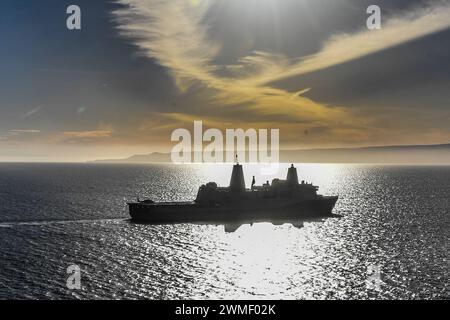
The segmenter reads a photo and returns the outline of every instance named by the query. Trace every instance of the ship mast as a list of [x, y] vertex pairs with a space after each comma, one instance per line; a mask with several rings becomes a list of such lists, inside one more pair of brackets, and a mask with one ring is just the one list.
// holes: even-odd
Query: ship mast
[[292, 163], [290, 168], [288, 169], [287, 178], [286, 178], [288, 185], [292, 186], [300, 184], [299, 183], [298, 177], [297, 170]]
[[230, 183], [230, 191], [235, 192], [245, 192], [246, 189], [245, 182], [242, 165], [239, 164], [238, 159], [238, 155], [236, 155], [236, 163], [234, 164]]

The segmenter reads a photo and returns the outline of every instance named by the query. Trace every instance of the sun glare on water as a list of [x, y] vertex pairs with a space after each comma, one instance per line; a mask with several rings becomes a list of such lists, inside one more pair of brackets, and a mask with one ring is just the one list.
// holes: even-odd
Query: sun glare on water
[[208, 266], [212, 270], [219, 268], [229, 270], [228, 279], [222, 279], [237, 288], [247, 288], [247, 293], [241, 293], [240, 299], [258, 298], [261, 293], [265, 292], [264, 297], [286, 298], [286, 292], [280, 292], [279, 281], [285, 282], [285, 287], [289, 287], [289, 278], [302, 267], [302, 263], [294, 263], [295, 258], [300, 252], [302, 256], [312, 255], [313, 251], [304, 246], [302, 230], [287, 224], [280, 226], [275, 226], [270, 223], [259, 223], [252, 225], [243, 225], [235, 233], [224, 233], [222, 228], [217, 228], [218, 232], [214, 234], [218, 241], [224, 245], [226, 249], [220, 252], [221, 257], [220, 264]]

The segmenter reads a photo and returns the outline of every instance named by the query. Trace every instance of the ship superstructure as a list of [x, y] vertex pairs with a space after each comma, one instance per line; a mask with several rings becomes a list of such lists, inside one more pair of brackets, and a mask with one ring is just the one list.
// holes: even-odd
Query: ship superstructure
[[337, 196], [322, 196], [317, 193], [318, 187], [304, 181], [299, 182], [297, 171], [293, 164], [288, 170], [286, 180], [275, 179], [260, 186], [252, 184], [251, 188], [246, 188], [243, 169], [242, 165], [237, 163], [233, 167], [230, 183], [228, 187], [220, 187], [214, 182], [207, 183], [199, 188], [196, 199], [191, 202], [156, 202], [149, 200], [128, 203], [131, 217], [133, 221], [162, 224], [167, 223], [197, 223], [238, 224], [258, 222], [274, 222], [287, 221], [295, 223], [305, 218], [330, 216], [338, 198]]

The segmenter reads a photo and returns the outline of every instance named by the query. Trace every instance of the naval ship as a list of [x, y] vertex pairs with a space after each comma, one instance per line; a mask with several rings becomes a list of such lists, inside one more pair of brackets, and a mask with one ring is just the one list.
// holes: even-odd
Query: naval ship
[[214, 181], [200, 186], [195, 200], [191, 202], [155, 202], [151, 200], [146, 200], [128, 203], [129, 211], [133, 222], [160, 224], [195, 223], [206, 223], [232, 225], [238, 226], [242, 224], [261, 222], [269, 222], [276, 223], [281, 221], [300, 222], [310, 218], [331, 216], [333, 208], [338, 200], [338, 196], [322, 196], [317, 193], [318, 187], [304, 181], [299, 182], [296, 168], [292, 165], [288, 170], [286, 180], [274, 179], [271, 183], [267, 182], [261, 186], [254, 186], [254, 177], [251, 189], [246, 188], [242, 166], [238, 163], [233, 166], [230, 184], [228, 187], [219, 187]]

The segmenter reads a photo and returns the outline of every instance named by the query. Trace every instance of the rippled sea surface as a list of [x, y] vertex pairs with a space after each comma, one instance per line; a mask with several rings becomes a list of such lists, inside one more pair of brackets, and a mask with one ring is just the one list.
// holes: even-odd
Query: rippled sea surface
[[[154, 226], [129, 223], [125, 202], [138, 196], [159, 200], [192, 200], [199, 185], [213, 180], [224, 186], [228, 185], [231, 166], [210, 165], [196, 166], [144, 165], [0, 164], [0, 298], [103, 299], [107, 298], [152, 299], [190, 298], [195, 299], [373, 299], [450, 299], [450, 167], [418, 167], [331, 165], [298, 165], [300, 178], [320, 186], [320, 194], [341, 196], [334, 212], [342, 217], [307, 223], [300, 229], [290, 225], [274, 226], [270, 224], [244, 225], [234, 233], [225, 233], [223, 226], [201, 225]], [[67, 267], [75, 263], [81, 267], [81, 290], [70, 290], [66, 287]], [[261, 176], [258, 166], [244, 166], [248, 186], [254, 174], [259, 184], [273, 177]], [[288, 165], [284, 165], [275, 176], [284, 177]]]

